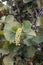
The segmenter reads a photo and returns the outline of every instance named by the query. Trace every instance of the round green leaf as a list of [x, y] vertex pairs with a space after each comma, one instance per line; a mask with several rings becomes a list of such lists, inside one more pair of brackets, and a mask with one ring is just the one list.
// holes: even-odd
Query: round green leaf
[[33, 25], [29, 22], [31, 21], [24, 21], [22, 24], [23, 31], [26, 33], [27, 33], [28, 36], [36, 36], [36, 33], [31, 29], [31, 25]]
[[39, 43], [43, 42], [43, 36], [40, 35], [36, 36], [33, 40], [34, 42]]
[[30, 21], [25, 21], [22, 23], [23, 31], [25, 32], [29, 32], [31, 28], [31, 24]]
[[11, 24], [7, 24], [9, 23], [5, 24], [4, 31], [4, 35], [7, 41], [13, 42], [14, 43], [16, 30], [20, 27], [20, 24], [16, 21], [17, 22], [12, 22], [12, 24], [10, 23]]
[[8, 56], [4, 58], [3, 61], [4, 65], [13, 65], [14, 64], [14, 60], [9, 56]]
[[13, 22], [14, 20], [14, 16], [12, 15], [8, 15], [6, 18], [5, 22], [10, 23], [8, 22]]
[[7, 41], [14, 42], [15, 36], [15, 32], [12, 31], [12, 26], [8, 24], [6, 24], [4, 28], [4, 35]]

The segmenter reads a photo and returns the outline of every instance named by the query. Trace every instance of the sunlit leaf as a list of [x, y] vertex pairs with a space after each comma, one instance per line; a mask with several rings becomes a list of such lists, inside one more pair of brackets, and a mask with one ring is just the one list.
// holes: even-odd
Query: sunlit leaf
[[15, 34], [12, 30], [12, 26], [11, 26], [7, 24], [6, 24], [4, 28], [4, 35], [7, 41], [14, 42]]

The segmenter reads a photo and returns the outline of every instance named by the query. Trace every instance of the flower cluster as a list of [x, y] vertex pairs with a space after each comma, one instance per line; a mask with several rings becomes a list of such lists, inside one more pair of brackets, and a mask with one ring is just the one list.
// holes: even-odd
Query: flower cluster
[[20, 40], [22, 33], [22, 28], [18, 28], [18, 29], [15, 36], [15, 41], [16, 45], [20, 45]]

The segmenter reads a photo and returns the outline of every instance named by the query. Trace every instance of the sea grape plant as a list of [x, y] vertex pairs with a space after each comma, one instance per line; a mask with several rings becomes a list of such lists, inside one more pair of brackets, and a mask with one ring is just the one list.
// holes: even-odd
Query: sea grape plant
[[43, 65], [43, 1], [39, 0], [0, 0], [0, 65]]

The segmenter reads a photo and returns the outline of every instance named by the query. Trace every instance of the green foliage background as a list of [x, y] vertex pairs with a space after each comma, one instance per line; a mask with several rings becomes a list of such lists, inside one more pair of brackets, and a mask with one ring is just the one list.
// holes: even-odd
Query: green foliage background
[[[6, 0], [7, 2], [6, 6], [5, 3], [4, 5], [2, 1], [0, 1], [0, 65], [32, 65], [28, 62], [30, 62], [34, 65], [43, 65], [43, 15], [39, 15], [40, 13], [40, 8], [43, 7], [43, 0], [21, 0], [23, 1], [19, 0], [15, 0], [11, 1], [13, 0], [9, 1], [11, 0]], [[19, 38], [20, 42], [18, 43], [15, 42], [15, 37], [17, 42]], [[33, 25], [37, 27], [34, 29], [32, 27]], [[22, 28], [22, 32], [20, 34], [20, 32]], [[19, 29], [20, 27], [20, 31], [18, 31]], [[17, 32], [17, 36], [16, 34]]]

